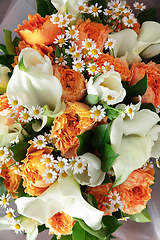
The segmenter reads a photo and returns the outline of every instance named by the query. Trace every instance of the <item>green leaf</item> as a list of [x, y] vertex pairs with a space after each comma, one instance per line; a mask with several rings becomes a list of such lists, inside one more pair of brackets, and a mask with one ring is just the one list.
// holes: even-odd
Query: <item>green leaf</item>
[[154, 112], [156, 112], [156, 109], [152, 103], [147, 103], [149, 104], [141, 104], [140, 110], [141, 109], [148, 109]]
[[60, 239], [63, 240], [73, 240], [72, 235], [64, 235], [66, 236], [63, 235], [62, 234]]
[[12, 42], [12, 32], [8, 30], [4, 29], [4, 38], [6, 45], [7, 52], [11, 55], [16, 55], [15, 47], [14, 46]]
[[134, 85], [132, 86], [129, 85], [128, 82], [122, 82], [123, 86], [126, 90], [126, 96], [127, 98], [131, 98], [139, 95], [143, 96], [145, 93], [147, 89], [147, 75], [145, 72], [145, 76]]
[[113, 150], [109, 144], [104, 144], [106, 145], [102, 145], [98, 152], [99, 152], [101, 160], [102, 160], [101, 169], [104, 172], [108, 172], [112, 166], [113, 162], [119, 155], [113, 151]]
[[93, 82], [95, 82], [95, 81], [98, 77], [102, 75], [101, 71], [100, 73], [96, 74], [93, 78]]
[[19, 184], [18, 189], [16, 191], [15, 196], [19, 197], [17, 198], [24, 196], [26, 196], [29, 195], [24, 192], [23, 181], [22, 178]]
[[[51, 240], [57, 240], [57, 236], [55, 235], [54, 234]], [[43, 225], [42, 224], [42, 226], [43, 226]]]
[[134, 221], [137, 222], [143, 223], [147, 222], [151, 222], [151, 219], [147, 209], [147, 207], [143, 210], [142, 211], [142, 212], [132, 215], [124, 214], [125, 217], [129, 217], [129, 219]]
[[0, 44], [0, 51], [4, 53], [4, 54], [8, 54], [7, 49], [6, 51], [6, 46], [4, 44]]
[[85, 230], [80, 226], [79, 222], [76, 222], [73, 227], [72, 232], [73, 232], [72, 235], [73, 240], [85, 240]]
[[86, 237], [85, 240], [97, 240], [97, 238], [93, 235], [87, 232], [85, 232]]
[[91, 138], [91, 143], [93, 147], [93, 148], [98, 150], [99, 149], [101, 145], [103, 145], [107, 143], [110, 143], [110, 124], [102, 124], [104, 125], [100, 125], [96, 127], [93, 133], [92, 140]]
[[[49, 228], [46, 228], [45, 224], [41, 225], [38, 226], [38, 232], [40, 233], [40, 232], [43, 232], [45, 230]], [[55, 238], [55, 240], [57, 240], [57, 238]], [[55, 237], [57, 237], [54, 235]], [[54, 239], [54, 238], [53, 238]]]
[[16, 36], [13, 41], [13, 43], [14, 47], [17, 47], [20, 40], [20, 38]]
[[79, 147], [77, 151], [77, 154], [80, 155], [81, 155], [87, 152], [93, 152], [93, 149], [91, 143], [92, 134], [93, 134], [92, 130], [88, 130], [86, 131], [80, 135], [77, 136], [78, 139], [80, 143]]
[[55, 8], [51, 2], [51, 0], [36, 0], [37, 6], [37, 13], [38, 13], [43, 17], [45, 17], [47, 15], [51, 15], [54, 13], [52, 12], [57, 12], [56, 8]]
[[154, 21], [158, 22], [156, 15], [156, 8], [150, 8], [140, 13], [137, 18], [138, 18], [138, 20], [140, 24], [141, 26], [143, 22], [148, 21]]
[[83, 193], [83, 197], [84, 197], [86, 201], [90, 203], [90, 205], [98, 209], [98, 204], [94, 195], [85, 193]]
[[14, 68], [10, 65], [13, 63], [14, 63], [14, 59], [13, 58], [9, 58], [5, 55], [0, 55], [0, 64], [1, 64], [5, 66], [6, 66], [12, 70]]
[[113, 233], [122, 225], [124, 224], [122, 223], [116, 219], [116, 218], [112, 216], [106, 216], [108, 215], [104, 216], [102, 220], [104, 225], [105, 225], [106, 232], [106, 236], [108, 236]]
[[111, 180], [107, 173], [106, 173], [104, 181], [103, 180], [102, 184], [108, 183], [111, 183]]
[[99, 96], [97, 95], [89, 94], [85, 97], [84, 102], [85, 103], [90, 106], [95, 105], [99, 102]]
[[8, 192], [3, 183], [4, 179], [5, 178], [0, 177], [0, 195], [1, 197], [4, 192], [5, 195], [8, 194]]
[[100, 238], [101, 239], [105, 238], [106, 234], [106, 231], [103, 229], [102, 228], [96, 231], [95, 231], [88, 226], [83, 220], [77, 218], [73, 218], [74, 220], [79, 222], [80, 226], [86, 231], [92, 235], [98, 238], [99, 239]]
[[61, 54], [61, 49], [57, 46], [56, 45], [55, 54], [55, 59], [56, 57], [59, 58]]
[[23, 62], [23, 55], [18, 63], [18, 66], [20, 70], [26, 72], [24, 71], [28, 71], [27, 70]]
[[14, 155], [13, 157], [15, 160], [16, 161], [21, 162], [21, 160], [22, 160], [26, 157], [27, 149], [29, 148], [30, 144], [27, 142], [20, 142], [18, 143], [14, 146], [10, 148]]

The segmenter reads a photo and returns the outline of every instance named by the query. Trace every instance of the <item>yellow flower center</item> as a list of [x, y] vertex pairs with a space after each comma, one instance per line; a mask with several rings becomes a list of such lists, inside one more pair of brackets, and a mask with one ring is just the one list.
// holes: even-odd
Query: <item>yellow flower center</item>
[[81, 164], [83, 163], [80, 163], [76, 166], [80, 169], [81, 169], [83, 165]]
[[43, 143], [43, 141], [42, 140], [38, 140], [37, 143], [37, 145], [42, 145]]
[[53, 138], [52, 141], [53, 144], [56, 144], [57, 140], [56, 138]]
[[69, 175], [65, 172], [63, 172], [62, 175], [62, 177], [67, 177]]
[[15, 224], [15, 229], [18, 230], [20, 229], [20, 225], [19, 224]]
[[132, 108], [129, 108], [128, 111], [129, 114], [132, 114], [133, 111]]
[[80, 69], [82, 67], [81, 63], [77, 63], [76, 66], [77, 69]]
[[45, 136], [45, 141], [48, 142], [49, 141], [49, 137], [47, 136]]
[[10, 116], [11, 118], [15, 116], [15, 113], [11, 113]]
[[58, 58], [58, 60], [60, 63], [64, 62], [64, 56], [63, 58], [62, 56]]
[[132, 19], [128, 19], [127, 22], [128, 24], [132, 24], [133, 22], [133, 20]]
[[16, 164], [14, 167], [15, 172], [16, 171], [18, 170], [18, 166]]
[[110, 101], [114, 99], [115, 98], [110, 95], [107, 95], [107, 100]]
[[63, 168], [64, 167], [64, 163], [65, 162], [62, 161], [58, 162], [58, 166], [59, 168]]
[[2, 150], [0, 150], [0, 156], [3, 156], [4, 155], [4, 151]]
[[137, 8], [140, 9], [142, 8], [142, 5], [138, 4], [140, 5], [137, 5]]
[[100, 110], [95, 110], [94, 113], [95, 116], [99, 116], [101, 114]]
[[90, 48], [92, 46], [91, 42], [87, 42], [86, 45], [87, 48]]
[[23, 115], [23, 119], [26, 120], [29, 118], [29, 114], [28, 113], [24, 113]]
[[115, 201], [117, 198], [114, 194], [112, 197], [112, 201], [113, 199]]
[[109, 209], [110, 209], [110, 207], [107, 203], [106, 208]]
[[69, 32], [70, 35], [74, 35], [75, 34], [75, 30], [71, 29]]
[[51, 159], [49, 158], [45, 158], [45, 163], [49, 164], [50, 162], [51, 164]]
[[47, 173], [47, 175], [46, 175], [48, 179], [51, 179], [52, 177], [52, 173]]
[[97, 55], [98, 54], [98, 50], [97, 49], [93, 49], [92, 52], [93, 55]]
[[121, 204], [117, 203], [113, 206], [117, 209], [121, 206], [119, 205]]
[[13, 216], [14, 215], [10, 212], [7, 213], [8, 218], [12, 218]]
[[113, 42], [109, 42], [107, 43], [108, 47], [111, 47], [113, 44]]
[[68, 15], [67, 16], [68, 19], [72, 19], [73, 16], [70, 14]]
[[94, 12], [98, 12], [98, 8], [97, 7], [93, 7], [92, 10]]
[[62, 38], [57, 41], [61, 44], [65, 43], [64, 42], [64, 39]]
[[112, 6], [115, 8], [119, 5], [116, 3]]
[[39, 110], [37, 109], [36, 109], [33, 111], [34, 115], [38, 115], [39, 114]]
[[77, 52], [74, 56], [76, 58], [78, 58], [80, 55], [81, 54]]
[[85, 10], [84, 9], [84, 7], [82, 5], [77, 8], [81, 11]]
[[3, 204], [6, 204], [7, 202], [7, 198], [3, 198], [3, 201], [2, 199]]
[[107, 12], [108, 14], [112, 14], [113, 11], [112, 10], [108, 10]]
[[91, 71], [94, 72], [97, 70], [96, 66], [92, 65], [90, 68]]
[[66, 20], [64, 18], [63, 21], [62, 20], [61, 24], [64, 25], [66, 24]]
[[85, 47], [83, 50], [82, 48], [82, 52], [85, 56], [88, 52], [88, 51]]
[[119, 9], [118, 7], [119, 11], [123, 11], [125, 9], [123, 8], [120, 7]]
[[71, 47], [70, 50], [70, 52], [73, 52], [77, 49], [75, 47]]
[[120, 12], [118, 12], [114, 15], [119, 16], [120, 14]]
[[108, 64], [106, 67], [105, 65], [105, 70], [108, 71], [112, 70], [111, 69], [111, 68]]
[[18, 104], [18, 100], [13, 100], [12, 103], [13, 106], [16, 106]]
[[124, 16], [128, 17], [130, 14], [130, 12], [128, 12], [124, 14], [126, 15]]
[[59, 22], [60, 18], [58, 16], [54, 18], [55, 23], [56, 22]]

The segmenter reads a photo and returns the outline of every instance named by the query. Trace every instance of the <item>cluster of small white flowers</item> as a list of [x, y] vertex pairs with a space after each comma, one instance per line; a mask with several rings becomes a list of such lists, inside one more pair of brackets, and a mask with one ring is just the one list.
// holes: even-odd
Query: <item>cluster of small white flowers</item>
[[0, 207], [7, 209], [6, 210], [6, 215], [4, 217], [8, 222], [12, 224], [11, 228], [15, 231], [16, 235], [17, 234], [24, 232], [24, 229], [21, 224], [19, 220], [17, 219], [16, 218], [15, 213], [16, 211], [12, 208], [9, 207], [9, 205], [10, 201], [13, 201], [9, 199], [12, 197], [9, 194], [5, 195], [4, 192], [0, 198]]
[[99, 105], [97, 106], [93, 106], [90, 111], [91, 115], [91, 119], [94, 119], [96, 121], [101, 121], [105, 116], [105, 109], [101, 106], [103, 105]]
[[108, 196], [109, 200], [110, 203], [105, 202], [101, 203], [106, 207], [106, 212], [110, 214], [112, 214], [112, 212], [115, 212], [119, 210], [119, 209], [122, 210], [123, 210], [124, 205], [122, 201], [121, 200], [119, 193], [116, 191], [112, 192], [114, 193], [110, 192]]

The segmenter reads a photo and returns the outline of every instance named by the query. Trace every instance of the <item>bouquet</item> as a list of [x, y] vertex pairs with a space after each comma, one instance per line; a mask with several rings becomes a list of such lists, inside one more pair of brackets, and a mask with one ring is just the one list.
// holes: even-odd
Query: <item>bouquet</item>
[[[0, 206], [6, 210], [5, 216], [0, 218], [0, 230], [7, 229], [12, 229], [17, 233], [26, 233], [26, 240], [35, 240], [39, 233], [47, 229], [53, 240], [87, 240], [112, 239], [115, 231], [128, 219], [139, 222], [147, 222], [151, 221], [146, 205], [151, 198], [151, 188], [155, 180], [155, 173], [154, 166], [159, 168], [160, 147], [160, 95], [159, 91], [160, 79], [160, 25], [156, 19], [156, 12], [154, 8], [146, 10], [144, 3], [135, 2], [133, 6], [136, 10], [136, 15], [126, 1], [112, 0], [107, 2], [103, 0], [100, 4], [93, 0], [85, 1], [71, 1], [37, 0], [37, 14], [32, 15], [14, 30], [18, 34], [12, 41], [12, 32], [5, 29], [4, 33], [5, 45], [0, 43], [0, 49], [3, 53], [0, 57], [0, 164]], [[15, 202], [16, 210], [10, 207], [11, 200]]]

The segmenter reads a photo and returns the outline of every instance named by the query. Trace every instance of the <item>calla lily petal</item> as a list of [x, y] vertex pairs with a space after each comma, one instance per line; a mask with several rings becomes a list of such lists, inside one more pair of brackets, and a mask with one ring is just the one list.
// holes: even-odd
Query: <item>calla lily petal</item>
[[0, 230], [8, 230], [13, 229], [10, 227], [14, 225], [10, 222], [8, 221], [6, 221], [8, 220], [3, 217], [0, 217]]
[[151, 45], [140, 54], [142, 58], [151, 58], [159, 54], [160, 52], [160, 43], [158, 44]]
[[[36, 220], [42, 224], [44, 223], [55, 214], [60, 211], [64, 211], [65, 212], [72, 217], [80, 218], [87, 222], [85, 223], [95, 230], [99, 229], [101, 226], [101, 220], [103, 216], [103, 212], [96, 209], [86, 202], [82, 197], [79, 185], [73, 177], [68, 176], [64, 178], [62, 176], [42, 194], [38, 198], [32, 197], [33, 198], [26, 197], [22, 197], [16, 200], [15, 202], [17, 206], [18, 212], [28, 217], [32, 218]], [[41, 211], [38, 210], [41, 209]]]

